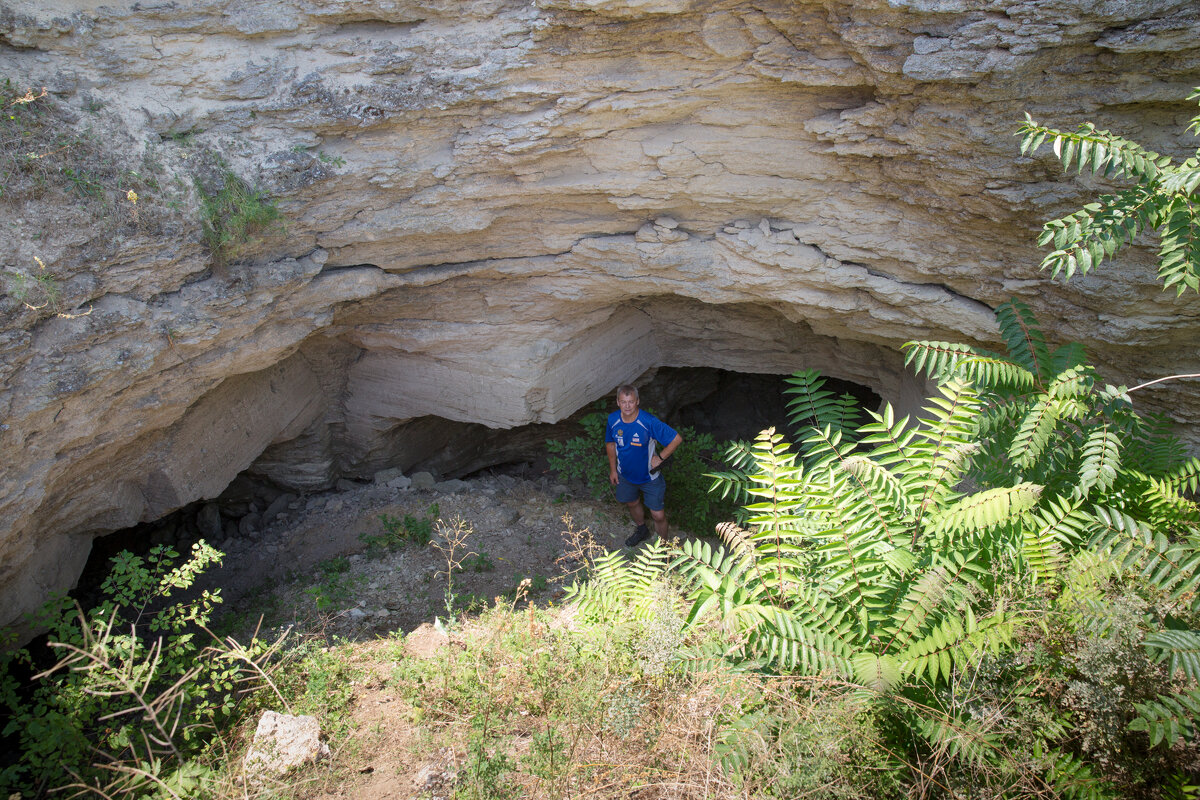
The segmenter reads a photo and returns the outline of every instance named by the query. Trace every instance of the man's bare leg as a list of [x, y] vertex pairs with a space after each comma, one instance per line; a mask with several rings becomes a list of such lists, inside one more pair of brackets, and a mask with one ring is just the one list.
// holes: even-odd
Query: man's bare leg
[[668, 524], [665, 509], [650, 510], [650, 514], [653, 519], [657, 535], [661, 538], [665, 538], [668, 532]]
[[629, 502], [626, 504], [629, 509], [633, 522], [638, 526], [645, 524], [645, 517], [643, 505], [640, 499]]

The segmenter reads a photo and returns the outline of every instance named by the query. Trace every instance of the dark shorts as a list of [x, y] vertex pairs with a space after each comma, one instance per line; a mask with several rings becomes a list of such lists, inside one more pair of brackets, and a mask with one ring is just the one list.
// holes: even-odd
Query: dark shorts
[[627, 481], [623, 476], [619, 476], [618, 483], [615, 488], [616, 499], [622, 503], [629, 503], [638, 500], [639, 492], [647, 508], [653, 511], [663, 510], [665, 501], [665, 480], [661, 474], [658, 477], [645, 484], [634, 484]]

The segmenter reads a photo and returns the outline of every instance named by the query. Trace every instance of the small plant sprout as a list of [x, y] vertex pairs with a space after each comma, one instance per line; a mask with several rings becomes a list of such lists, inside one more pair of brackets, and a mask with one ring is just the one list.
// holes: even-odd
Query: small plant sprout
[[431, 543], [442, 555], [446, 565], [445, 570], [437, 573], [446, 577], [445, 604], [449, 622], [453, 625], [455, 600], [454, 585], [454, 574], [462, 568], [463, 561], [478, 554], [472, 551], [464, 553], [469, 538], [475, 533], [470, 524], [460, 517], [456, 516], [448, 522], [438, 519], [437, 524], [437, 535]]

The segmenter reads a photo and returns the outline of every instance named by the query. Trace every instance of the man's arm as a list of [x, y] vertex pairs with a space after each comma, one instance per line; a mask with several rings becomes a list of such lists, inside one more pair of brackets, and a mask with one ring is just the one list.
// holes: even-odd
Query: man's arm
[[617, 454], [615, 442], [606, 442], [606, 450], [610, 468], [610, 474], [609, 478], [610, 482], [614, 486], [618, 484], [619, 480], [617, 469]]
[[[683, 443], [683, 439], [681, 435], [676, 433], [675, 438], [663, 448], [661, 452], [653, 456], [651, 460], [651, 468], [653, 469], [659, 466], [672, 455], [675, 450]], [[657, 463], [654, 462], [657, 458]]]

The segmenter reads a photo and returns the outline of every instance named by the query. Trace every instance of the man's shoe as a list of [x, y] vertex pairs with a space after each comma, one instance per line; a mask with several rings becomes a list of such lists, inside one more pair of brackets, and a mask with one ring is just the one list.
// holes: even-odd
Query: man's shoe
[[642, 524], [637, 526], [636, 530], [630, 537], [626, 539], [625, 544], [628, 547], [635, 547], [651, 537], [647, 525]]

